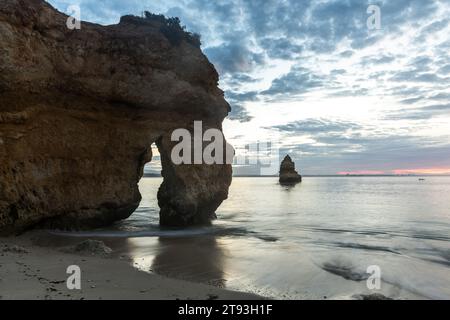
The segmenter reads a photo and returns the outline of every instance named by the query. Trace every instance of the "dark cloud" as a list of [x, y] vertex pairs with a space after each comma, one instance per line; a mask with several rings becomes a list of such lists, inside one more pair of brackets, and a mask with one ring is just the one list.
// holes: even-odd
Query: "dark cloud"
[[390, 95], [397, 96], [402, 96], [404, 99], [417, 97], [421, 95], [425, 95], [427, 91], [420, 86], [413, 86], [399, 85], [401, 86], [396, 86], [390, 87], [387, 91]]
[[247, 110], [241, 105], [240, 104], [232, 103], [231, 106], [232, 109], [227, 118], [230, 120], [235, 120], [241, 122], [247, 122], [251, 121], [253, 117], [249, 114]]
[[228, 100], [232, 100], [242, 102], [253, 101], [257, 100], [258, 92], [254, 91], [240, 92], [227, 91], [226, 93], [226, 97]]
[[439, 69], [438, 72], [443, 75], [448, 75], [446, 76], [450, 75], [450, 64], [448, 64], [444, 66]]
[[[386, 132], [378, 131], [373, 128], [363, 128], [356, 125], [353, 131], [348, 131], [343, 123], [334, 124], [326, 121], [322, 127], [323, 131], [316, 128], [313, 120], [312, 131], [303, 131], [295, 125], [284, 133], [291, 135], [293, 130], [299, 133], [310, 135], [315, 142], [283, 145], [280, 151], [282, 155], [288, 153], [299, 160], [297, 164], [299, 168], [307, 168], [307, 174], [331, 174], [342, 171], [373, 170], [387, 170], [409, 168], [418, 168], [434, 166], [450, 166], [450, 143], [444, 143], [438, 139], [418, 137], [411, 134], [405, 135], [400, 135]], [[371, 134], [363, 134], [359, 129], [369, 129]], [[307, 120], [303, 127], [308, 128]], [[335, 131], [327, 131], [328, 128]]]
[[396, 57], [392, 56], [385, 55], [378, 57], [379, 56], [375, 56], [363, 57], [361, 60], [361, 65], [365, 66], [370, 65], [376, 65], [387, 64], [392, 62], [395, 61]]
[[381, 146], [373, 149], [373, 151], [349, 150], [340, 151], [340, 148], [323, 148], [323, 153], [317, 153], [317, 147], [297, 146], [292, 149], [288, 149], [291, 156], [297, 159], [296, 164], [303, 174], [335, 174], [338, 172], [361, 171], [370, 171], [377, 170], [384, 171], [388, 173], [396, 169], [414, 169], [436, 167], [448, 167], [450, 163], [444, 159], [450, 159], [450, 146], [435, 146], [426, 148], [422, 146], [415, 141], [416, 145], [406, 144], [400, 144], [390, 147], [388, 151], [382, 147], [389, 144], [385, 141]]
[[415, 67], [417, 71], [418, 70], [429, 70], [428, 66], [433, 63], [433, 58], [432, 58], [429, 56], [425, 55], [421, 55], [414, 58], [410, 61], [409, 65]]
[[[311, 23], [306, 26], [303, 30], [316, 37], [315, 42], [322, 41], [335, 45], [345, 38], [352, 39], [354, 43], [361, 42], [368, 37], [370, 32], [366, 27], [366, 21], [368, 16], [366, 12], [369, 4], [368, 1], [352, 0], [346, 1], [338, 1], [318, 2], [311, 12]], [[316, 49], [321, 47], [315, 47]]]
[[269, 58], [278, 59], [291, 60], [296, 58], [302, 53], [304, 49], [302, 45], [294, 44], [291, 39], [285, 38], [263, 38], [258, 42], [265, 50]]
[[205, 53], [215, 65], [221, 74], [234, 73], [251, 72], [257, 66], [262, 66], [264, 63], [264, 55], [260, 53], [256, 53], [252, 51], [244, 43], [230, 43], [215, 47], [212, 47], [205, 49]]
[[421, 96], [418, 97], [416, 97], [404, 99], [400, 101], [400, 103], [407, 104], [414, 104], [423, 100], [425, 98]]
[[349, 130], [361, 129], [362, 127], [356, 123], [339, 121], [332, 121], [325, 119], [307, 119], [289, 123], [284, 125], [278, 125], [271, 128], [284, 132], [300, 134], [312, 134], [325, 133], [329, 134], [338, 132], [341, 133], [345, 132]]
[[289, 96], [294, 95], [303, 94], [307, 92], [311, 89], [320, 87], [327, 83], [326, 77], [316, 74], [310, 70], [306, 68], [300, 66], [296, 66], [291, 69], [289, 73], [279, 78], [275, 79], [272, 83], [271, 87], [267, 90], [263, 91], [262, 94], [270, 96], [275, 95], [280, 95]]
[[429, 99], [438, 100], [450, 101], [450, 92], [441, 92], [436, 94], [435, 94], [429, 97], [431, 98]]
[[435, 14], [439, 6], [439, 1], [408, 0], [400, 0], [392, 1], [384, 0], [381, 7], [382, 11], [382, 18], [384, 26], [390, 27], [394, 30], [405, 23], [418, 22], [424, 20], [428, 17]]
[[413, 70], [409, 71], [402, 71], [397, 73], [389, 79], [392, 81], [407, 82], [414, 82], [435, 83], [446, 83], [447, 79], [439, 76], [434, 73], [422, 73], [416, 71], [416, 70]]
[[353, 87], [355, 88], [346, 89], [334, 90], [327, 94], [328, 97], [349, 97], [362, 96], [366, 96], [370, 94], [370, 90], [366, 88], [361, 88]]
[[225, 97], [230, 104], [232, 109], [231, 113], [229, 114], [228, 119], [232, 120], [236, 120], [240, 122], [247, 122], [251, 121], [253, 117], [251, 117], [244, 106], [245, 102], [252, 101], [256, 101], [258, 93], [254, 91], [243, 92], [225, 91]]
[[250, 32], [260, 38], [264, 38], [270, 35], [280, 35], [298, 38], [301, 33], [307, 12], [315, 1], [300, 1], [290, 0], [286, 1], [272, 0], [267, 0], [263, 1], [257, 0], [248, 0], [240, 2], [242, 11], [241, 15], [247, 17], [247, 22]]
[[235, 81], [238, 83], [244, 82], [247, 83], [253, 83], [258, 81], [261, 80], [253, 77], [248, 74], [242, 73], [236, 73], [238, 74], [233, 74], [230, 78], [229, 76], [228, 82]]
[[416, 42], [421, 43], [422, 43], [430, 36], [439, 31], [440, 31], [448, 26], [450, 22], [450, 19], [444, 19], [442, 20], [436, 21], [422, 28], [420, 35], [416, 38]]
[[339, 55], [344, 58], [348, 58], [354, 55], [355, 52], [351, 50], [347, 50], [345, 51], [340, 53]]
[[331, 75], [333, 76], [346, 74], [348, 72], [344, 69], [335, 69], [331, 71], [330, 74]]
[[400, 101], [401, 103], [410, 105], [414, 105], [417, 103], [422, 102], [426, 102], [434, 100], [437, 101], [450, 101], [450, 93], [446, 92], [439, 92], [441, 93], [437, 93], [430, 95], [424, 95], [418, 96], [411, 98], [404, 99]]
[[450, 48], [450, 40], [447, 40], [443, 42], [438, 45], [439, 48], [445, 49]]
[[450, 104], [436, 104], [430, 105], [424, 107], [414, 108], [407, 108], [392, 112], [384, 117], [389, 120], [426, 120], [430, 119], [434, 117], [446, 115], [446, 116], [450, 116]]

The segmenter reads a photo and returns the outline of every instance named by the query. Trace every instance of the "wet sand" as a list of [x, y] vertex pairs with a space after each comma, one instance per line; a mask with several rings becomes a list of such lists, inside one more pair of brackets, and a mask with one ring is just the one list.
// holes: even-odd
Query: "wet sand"
[[[211, 235], [193, 236], [186, 236], [187, 230], [180, 232], [159, 231], [165, 236], [155, 237], [128, 237], [124, 234], [112, 234], [108, 232], [102, 236], [100, 231], [83, 233], [42, 232], [33, 239], [33, 243], [41, 247], [62, 251], [88, 240], [100, 241], [113, 250], [109, 259], [125, 261], [136, 269], [146, 273], [213, 287], [250, 293], [271, 299], [329, 300], [338, 300], [359, 299], [359, 296], [366, 295], [380, 294], [393, 299], [412, 299], [423, 298], [397, 288], [387, 283], [382, 284], [382, 290], [368, 291], [363, 271], [346, 264], [346, 260], [333, 260], [328, 254], [323, 261], [328, 261], [326, 271], [319, 261], [312, 261], [309, 253], [305, 250], [300, 251], [293, 247], [287, 252], [281, 248], [287, 244], [261, 240], [227, 237], [216, 237]], [[281, 277], [289, 278], [286, 282]], [[263, 278], [258, 274], [263, 272]]]
[[[132, 258], [122, 255], [118, 257], [114, 255], [109, 256], [68, 253], [60, 247], [40, 246], [36, 245], [37, 240], [42, 235], [38, 232], [32, 232], [19, 237], [9, 238], [0, 238], [0, 299], [84, 299], [88, 300], [109, 299], [147, 299], [158, 300], [191, 299], [196, 300], [219, 299], [231, 299], [235, 300], [248, 299], [262, 299], [256, 295], [231, 291], [208, 285], [169, 278], [154, 274], [140, 271], [132, 266]], [[70, 275], [65, 272], [70, 265], [78, 265], [81, 270], [81, 290], [68, 290], [66, 281]]]

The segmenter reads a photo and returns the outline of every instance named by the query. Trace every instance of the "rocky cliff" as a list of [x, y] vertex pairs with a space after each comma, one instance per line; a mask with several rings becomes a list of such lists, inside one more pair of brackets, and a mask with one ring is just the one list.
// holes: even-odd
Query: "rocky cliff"
[[294, 163], [289, 155], [287, 155], [282, 162], [280, 168], [280, 175], [279, 180], [281, 184], [294, 184], [298, 183], [302, 181], [302, 178], [295, 169], [295, 163]]
[[66, 25], [67, 17], [41, 0], [0, 0], [0, 232], [14, 232], [38, 225], [70, 229], [96, 227], [126, 218], [137, 208], [141, 199], [137, 184], [143, 174], [143, 166], [152, 159], [151, 146], [156, 141], [162, 158], [164, 181], [158, 193], [161, 223], [165, 225], [180, 226], [208, 223], [213, 217], [216, 209], [227, 196], [232, 174], [231, 165], [174, 165], [170, 159], [172, 130], [179, 128], [192, 129], [194, 120], [203, 120], [203, 129], [215, 128], [219, 129], [230, 108], [218, 86], [218, 75], [190, 34], [174, 29], [167, 19], [143, 19], [129, 16], [123, 17], [118, 25], [104, 26], [81, 22], [81, 30], [69, 30]]

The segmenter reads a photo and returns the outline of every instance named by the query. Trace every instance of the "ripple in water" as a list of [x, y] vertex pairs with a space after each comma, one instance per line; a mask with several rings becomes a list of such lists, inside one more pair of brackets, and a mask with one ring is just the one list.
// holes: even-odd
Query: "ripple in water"
[[431, 298], [450, 299], [450, 202], [446, 200], [450, 191], [450, 177], [429, 177], [426, 184], [421, 183], [414, 177], [355, 178], [351, 177], [328, 178], [305, 178], [302, 184], [292, 188], [282, 188], [274, 178], [234, 178], [230, 191], [230, 195], [217, 212], [219, 218], [212, 227], [181, 230], [159, 228], [156, 194], [162, 179], [147, 178], [141, 181], [140, 189], [143, 196], [141, 207], [128, 219], [111, 228], [81, 233], [57, 233], [65, 236], [84, 237], [123, 238], [123, 251], [128, 251], [146, 263], [140, 264], [143, 270], [183, 277], [195, 281], [220, 284], [233, 289], [250, 291], [277, 298], [339, 298], [352, 297], [356, 294], [370, 294], [365, 284], [367, 266], [378, 265], [382, 272], [382, 293], [393, 298]]

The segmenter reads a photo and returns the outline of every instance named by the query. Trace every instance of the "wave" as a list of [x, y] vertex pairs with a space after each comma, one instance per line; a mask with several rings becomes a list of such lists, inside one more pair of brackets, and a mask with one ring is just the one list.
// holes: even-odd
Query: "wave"
[[334, 242], [332, 244], [338, 247], [344, 248], [357, 249], [373, 251], [390, 252], [388, 253], [398, 254], [402, 254], [399, 252], [394, 250], [387, 247], [380, 246], [366, 245], [362, 244], [350, 243]]
[[152, 225], [147, 228], [147, 230], [137, 231], [106, 230], [86, 231], [79, 231], [75, 232], [67, 231], [60, 231], [48, 230], [49, 233], [55, 235], [73, 237], [83, 237], [106, 238], [130, 238], [153, 237], [178, 238], [204, 236], [225, 236], [248, 237], [252, 237], [269, 242], [275, 242], [279, 240], [277, 237], [248, 230], [244, 228], [230, 227], [209, 227], [199, 228], [177, 229], [162, 229], [158, 226]]
[[369, 278], [370, 274], [359, 270], [349, 262], [338, 260], [334, 260], [332, 261], [324, 263], [318, 266], [328, 272], [342, 277], [347, 280], [357, 281], [358, 282], [366, 280]]
[[401, 230], [397, 231], [383, 230], [365, 230], [334, 228], [327, 228], [311, 226], [301, 226], [300, 228], [306, 231], [318, 232], [322, 232], [336, 234], [347, 234], [364, 235], [375, 236], [398, 237], [428, 240], [433, 240], [449, 242], [450, 238], [447, 234], [443, 233], [447, 231], [438, 232], [434, 231], [432, 232], [412, 230]]

